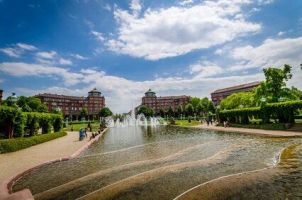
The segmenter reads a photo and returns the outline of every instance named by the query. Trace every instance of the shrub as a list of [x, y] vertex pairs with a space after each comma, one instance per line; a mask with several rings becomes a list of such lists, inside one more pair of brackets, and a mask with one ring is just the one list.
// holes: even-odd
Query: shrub
[[52, 115], [53, 126], [54, 132], [57, 132], [61, 130], [63, 126], [63, 119], [62, 115], [58, 114], [53, 115], [55, 114]]
[[29, 135], [32, 136], [38, 134], [38, 131], [40, 127], [39, 123], [39, 119], [40, 113], [32, 112], [27, 112], [23, 114], [26, 116], [26, 127], [29, 131]]
[[66, 135], [68, 134], [65, 132], [59, 132], [57, 133], [52, 133], [40, 135], [36, 135], [36, 136], [20, 138], [12, 139], [8, 139], [0, 140], [0, 153], [4, 153], [17, 151], [22, 149], [27, 148], [31, 146], [49, 141]]
[[52, 120], [51, 114], [45, 113], [41, 113], [41, 114], [39, 118], [39, 122], [40, 126], [42, 129], [42, 134], [46, 134], [51, 132], [51, 128]]
[[269, 123], [271, 118], [276, 119], [278, 119], [279, 123], [294, 123], [295, 115], [297, 113], [298, 109], [302, 109], [302, 101], [289, 101], [287, 102], [283, 102], [263, 104], [261, 107], [257, 107], [237, 109], [219, 111], [218, 114], [218, 118], [221, 123], [226, 120], [227, 120], [232, 123], [236, 123], [247, 124], [249, 123], [249, 118], [260, 118], [262, 119], [262, 123]]
[[14, 136], [23, 136], [24, 130], [25, 118], [26, 117], [22, 116], [22, 112], [16, 107], [2, 106], [0, 108], [0, 126], [4, 131], [7, 135], [8, 138], [12, 138]]

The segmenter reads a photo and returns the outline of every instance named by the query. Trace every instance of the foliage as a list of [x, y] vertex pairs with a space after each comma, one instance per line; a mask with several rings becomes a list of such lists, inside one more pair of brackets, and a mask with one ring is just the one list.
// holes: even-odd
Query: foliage
[[269, 130], [286, 130], [286, 125], [282, 123], [272, 123], [270, 124], [249, 124], [245, 125], [239, 124], [232, 124], [230, 125], [231, 127], [244, 128], [258, 129]]
[[144, 114], [144, 116], [148, 118], [153, 116], [154, 114], [154, 113], [153, 109], [146, 106], [141, 106], [139, 109], [137, 114]]
[[259, 106], [261, 98], [265, 98], [267, 102], [272, 103], [280, 101], [280, 99], [285, 98], [287, 101], [291, 95], [290, 91], [286, 86], [286, 81], [290, 79], [292, 77], [291, 70], [291, 66], [287, 65], [284, 65], [283, 69], [270, 67], [263, 70], [265, 77], [265, 81], [261, 83], [261, 85], [257, 87], [257, 88], [255, 92], [255, 97], [258, 104]]
[[194, 108], [192, 104], [188, 103], [185, 107], [185, 111], [187, 116], [192, 116], [194, 113]]
[[168, 116], [170, 117], [174, 116], [174, 111], [172, 107], [170, 106], [167, 112]]
[[222, 110], [227, 109], [225, 110], [241, 108], [252, 107], [256, 106], [254, 102], [254, 98], [255, 94], [252, 92], [238, 92], [240, 93], [235, 93], [222, 100], [220, 104], [220, 109]]
[[3, 106], [1, 106], [0, 109], [0, 125], [2, 130], [4, 130], [7, 135], [8, 138], [12, 138], [14, 136], [23, 136], [24, 131], [24, 127], [25, 119], [23, 116], [21, 111], [15, 107]]
[[49, 133], [51, 130], [51, 126], [53, 126], [55, 131], [59, 131], [62, 127], [62, 115], [46, 113], [30, 112], [21, 112], [21, 109], [15, 107], [1, 106], [0, 109], [0, 129], [5, 132], [8, 138], [17, 137], [22, 137], [26, 129], [30, 136], [37, 135], [39, 128], [42, 128], [42, 133]]
[[279, 123], [294, 123], [295, 114], [297, 114], [298, 109], [302, 109], [302, 101], [300, 100], [298, 101], [290, 101], [286, 102], [270, 103], [266, 104], [261, 107], [256, 107], [237, 109], [219, 111], [218, 114], [219, 121], [222, 123], [223, 121], [227, 120], [232, 123], [235, 123], [248, 124], [250, 118], [260, 118], [262, 119], [262, 123], [269, 123], [270, 119], [274, 119], [278, 120]]
[[31, 146], [49, 141], [66, 135], [68, 133], [64, 132], [57, 132], [59, 133], [54, 133], [46, 134], [23, 138], [10, 139], [0, 140], [0, 153], [4, 153], [17, 151], [22, 149], [27, 148]]
[[19, 96], [17, 102], [18, 107], [20, 107], [21, 108], [23, 112], [48, 112], [48, 109], [46, 105], [42, 103], [40, 99], [35, 97], [31, 97]]
[[81, 119], [82, 118], [86, 118], [88, 115], [88, 110], [86, 108], [82, 108], [80, 112]]
[[102, 108], [99, 112], [99, 117], [108, 117], [113, 115], [112, 111], [107, 107]]

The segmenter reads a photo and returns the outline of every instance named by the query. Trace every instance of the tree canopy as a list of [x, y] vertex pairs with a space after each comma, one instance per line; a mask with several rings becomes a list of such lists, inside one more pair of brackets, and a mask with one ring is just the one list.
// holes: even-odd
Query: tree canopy
[[113, 115], [112, 111], [107, 107], [102, 108], [99, 112], [99, 116], [102, 117], [108, 117]]
[[148, 118], [153, 116], [154, 114], [154, 113], [153, 109], [146, 106], [141, 106], [139, 109], [137, 114], [144, 114], [144, 116]]
[[42, 103], [40, 99], [35, 97], [31, 97], [19, 96], [15, 103], [12, 99], [12, 97], [8, 97], [3, 103], [3, 105], [12, 106], [18, 106], [24, 112], [48, 112], [48, 110], [47, 106], [43, 103]]

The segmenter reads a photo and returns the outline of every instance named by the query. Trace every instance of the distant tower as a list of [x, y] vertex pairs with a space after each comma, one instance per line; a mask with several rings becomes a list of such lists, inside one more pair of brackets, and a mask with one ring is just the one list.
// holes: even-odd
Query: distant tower
[[156, 97], [156, 93], [154, 92], [150, 89], [146, 92], [145, 93], [145, 97]]

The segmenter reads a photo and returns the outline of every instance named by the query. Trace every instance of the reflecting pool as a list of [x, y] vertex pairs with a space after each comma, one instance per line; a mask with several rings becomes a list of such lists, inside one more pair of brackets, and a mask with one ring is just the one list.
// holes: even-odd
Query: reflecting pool
[[201, 130], [201, 129], [164, 126], [153, 127], [149, 126], [139, 126], [136, 127], [110, 128], [97, 143], [95, 143], [80, 156], [72, 160], [51, 164], [38, 169], [19, 179], [13, 188], [14, 192], [28, 187], [34, 195], [35, 199], [152, 199], [268, 199], [302, 199], [302, 139], [271, 138]]

